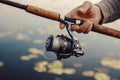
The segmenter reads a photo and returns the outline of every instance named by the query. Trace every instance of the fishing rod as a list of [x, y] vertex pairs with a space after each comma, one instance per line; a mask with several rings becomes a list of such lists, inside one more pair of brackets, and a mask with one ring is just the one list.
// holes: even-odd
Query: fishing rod
[[[67, 17], [63, 16], [59, 13], [48, 10], [47, 10], [40, 8], [30, 5], [25, 5], [14, 2], [7, 0], [0, 0], [0, 3], [6, 4], [12, 6], [25, 10], [30, 13], [43, 17], [53, 20], [61, 22], [64, 22], [66, 20], [70, 22], [74, 22], [76, 21], [70, 18], [68, 20]], [[120, 31], [113, 29], [103, 26], [94, 24], [93, 29], [92, 27], [92, 31], [106, 35], [118, 38], [120, 38]]]
[[[48, 38], [46, 42], [46, 50], [49, 51], [55, 52], [57, 56], [57, 59], [64, 59], [68, 58], [73, 55], [74, 56], [78, 57], [84, 55], [84, 52], [81, 47], [79, 41], [73, 34], [70, 30], [71, 26], [71, 25], [78, 24], [76, 25], [81, 25], [85, 22], [83, 20], [75, 19], [76, 18], [71, 18], [64, 16], [59, 13], [48, 10], [47, 10], [40, 8], [30, 5], [25, 5], [11, 1], [7, 0], [0, 0], [0, 3], [6, 4], [11, 6], [19, 8], [25, 10], [27, 12], [43, 17], [49, 19], [63, 23], [66, 25], [66, 29], [70, 37], [70, 38], [66, 36], [62, 35], [58, 35], [55, 37], [54, 38], [51, 34]], [[103, 26], [95, 24], [93, 24], [92, 31], [106, 35], [113, 37], [118, 38], [120, 39], [120, 31], [118, 30], [117, 30]]]

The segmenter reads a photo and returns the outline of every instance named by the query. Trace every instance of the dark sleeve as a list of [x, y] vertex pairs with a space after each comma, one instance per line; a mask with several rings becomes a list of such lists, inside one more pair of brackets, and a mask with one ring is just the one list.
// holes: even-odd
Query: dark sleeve
[[120, 18], [120, 0], [102, 0], [102, 1], [97, 4], [96, 4], [101, 10], [101, 12], [103, 16], [103, 23], [111, 22], [116, 20]]

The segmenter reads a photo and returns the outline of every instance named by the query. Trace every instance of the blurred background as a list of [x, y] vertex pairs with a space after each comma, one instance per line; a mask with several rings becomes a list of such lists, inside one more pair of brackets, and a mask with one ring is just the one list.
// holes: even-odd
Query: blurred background
[[[10, 6], [5, 5], [0, 3], [0, 80], [74, 80], [120, 80], [120, 40], [115, 38], [91, 32], [88, 35], [75, 33], [75, 34], [79, 39], [82, 46], [85, 52], [85, 55], [81, 57], [75, 58], [77, 57], [71, 57], [68, 59], [62, 60], [60, 61], [56, 60], [55, 55], [52, 53], [47, 53], [44, 50], [45, 42], [47, 38], [50, 34], [56, 35], [59, 34], [63, 34], [68, 35], [65, 29], [60, 31], [59, 27], [59, 23], [54, 21], [49, 20], [44, 18], [33, 15], [28, 13], [23, 10], [18, 9]], [[51, 10], [65, 15], [69, 11], [77, 6], [81, 5], [85, 0], [33, 0], [10, 0], [20, 3], [25, 4], [29, 4], [42, 8]], [[116, 29], [120, 30], [120, 20], [107, 24], [103, 24], [106, 26]], [[87, 0], [93, 2], [94, 4], [100, 1], [101, 0]], [[46, 57], [52, 57], [54, 59], [49, 59]], [[45, 55], [44, 53], [46, 53], [46, 56]]]

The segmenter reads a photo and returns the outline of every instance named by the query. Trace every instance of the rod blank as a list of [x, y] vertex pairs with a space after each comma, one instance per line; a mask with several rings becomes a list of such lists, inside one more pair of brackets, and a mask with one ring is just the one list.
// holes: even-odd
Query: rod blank
[[27, 6], [22, 4], [11, 1], [7, 0], [0, 0], [0, 3], [6, 4], [12, 6], [22, 9], [26, 10]]

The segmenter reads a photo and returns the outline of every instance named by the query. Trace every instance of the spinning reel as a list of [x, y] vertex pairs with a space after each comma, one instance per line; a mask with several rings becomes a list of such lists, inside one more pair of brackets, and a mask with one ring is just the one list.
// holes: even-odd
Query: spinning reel
[[80, 45], [79, 41], [73, 34], [70, 29], [71, 29], [71, 25], [78, 24], [76, 25], [80, 24], [79, 25], [83, 24], [83, 21], [80, 21], [79, 19], [79, 21], [75, 19], [70, 19], [72, 18], [65, 17], [64, 22], [66, 25], [66, 29], [70, 37], [70, 38], [62, 34], [63, 35], [58, 35], [55, 37], [52, 35], [49, 36], [46, 42], [46, 49], [47, 51], [51, 51], [55, 53], [57, 57], [57, 59], [61, 60], [59, 59], [65, 59], [71, 57], [69, 56], [74, 56], [78, 57], [84, 55], [84, 53]]

